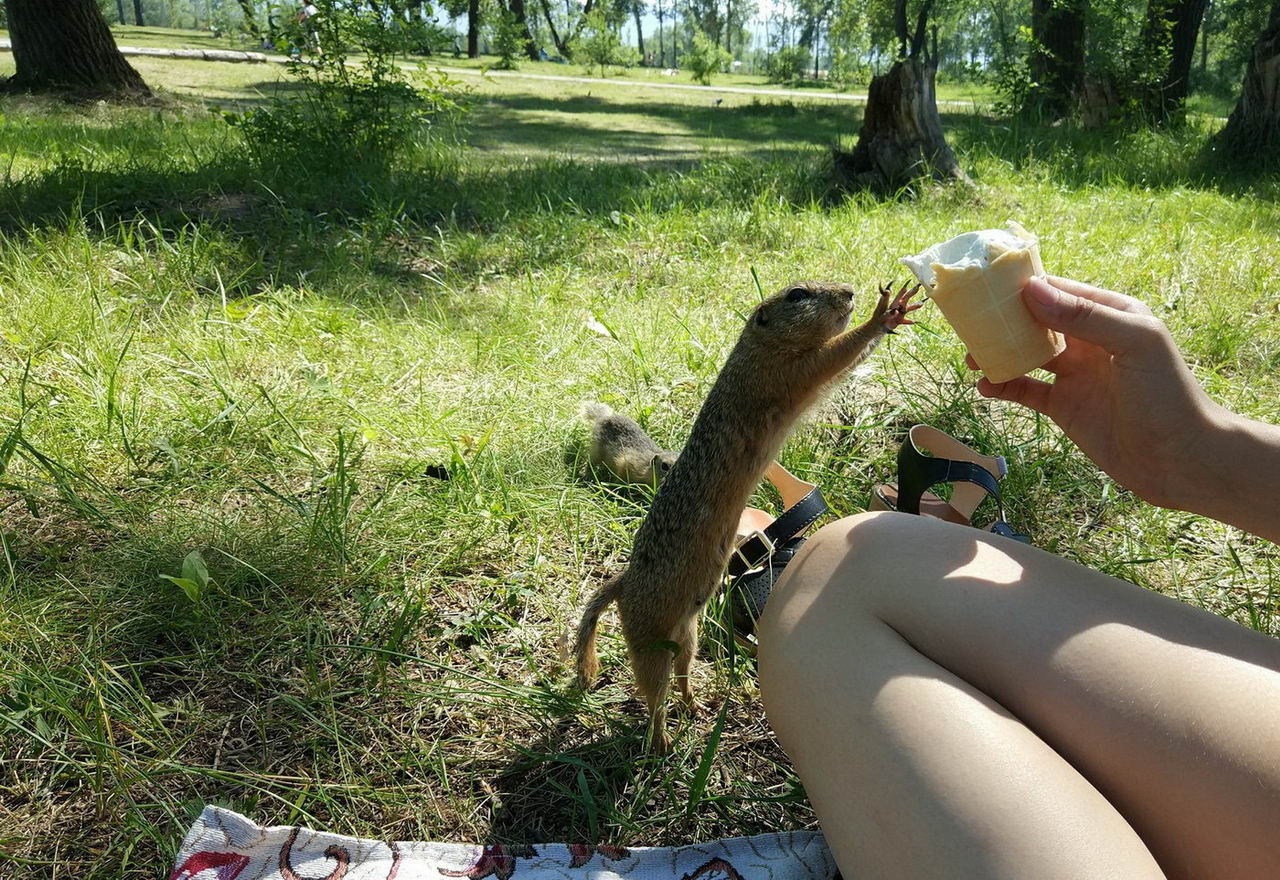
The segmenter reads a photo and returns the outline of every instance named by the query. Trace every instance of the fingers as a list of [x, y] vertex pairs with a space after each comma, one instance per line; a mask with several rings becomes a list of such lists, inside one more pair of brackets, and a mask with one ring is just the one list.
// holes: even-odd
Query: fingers
[[983, 397], [1005, 400], [1023, 405], [1043, 414], [1050, 415], [1052, 384], [1036, 379], [1022, 377], [1003, 383], [993, 383], [984, 377], [977, 383], [977, 390]]
[[1033, 316], [1039, 323], [1073, 337], [1096, 344], [1113, 355], [1130, 355], [1139, 354], [1155, 345], [1163, 334], [1163, 324], [1148, 314], [1140, 314], [1111, 306], [1094, 299], [1067, 292], [1038, 278], [1032, 278], [1024, 288], [1023, 298]]
[[1151, 310], [1145, 303], [1135, 298], [1078, 281], [1057, 276], [1046, 276], [1049, 283], [1061, 290], [1079, 297], [1085, 298], [1109, 307], [1136, 314], [1151, 315]]

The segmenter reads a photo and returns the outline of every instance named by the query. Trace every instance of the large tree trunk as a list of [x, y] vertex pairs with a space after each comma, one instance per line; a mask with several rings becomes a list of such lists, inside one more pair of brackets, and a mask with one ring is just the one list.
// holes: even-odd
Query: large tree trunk
[[1199, 30], [1208, 0], [1148, 0], [1147, 15], [1143, 30], [1143, 45], [1150, 58], [1155, 61], [1164, 61], [1164, 71], [1155, 89], [1148, 94], [1144, 103], [1149, 114], [1157, 122], [1181, 121], [1188, 91], [1188, 80]]
[[479, 0], [469, 0], [468, 11], [467, 54], [469, 58], [479, 58], [480, 5]]
[[1031, 26], [1034, 40], [1030, 60], [1030, 70], [1033, 80], [1039, 84], [1036, 109], [1053, 119], [1062, 118], [1069, 113], [1083, 86], [1085, 54], [1085, 26], [1088, 0], [1032, 0]]
[[859, 138], [852, 153], [836, 151], [834, 158], [837, 181], [847, 187], [865, 187], [881, 191], [895, 191], [921, 177], [931, 176], [936, 179], [969, 182], [944, 137], [936, 101], [933, 66], [922, 63], [918, 58], [899, 59], [887, 72], [872, 79]]
[[1246, 69], [1241, 95], [1224, 128], [1215, 139], [1215, 146], [1233, 158], [1246, 158], [1280, 165], [1280, 148], [1280, 0], [1274, 0], [1269, 22], [1254, 47]]
[[509, 8], [523, 31], [523, 46], [526, 56], [533, 61], [540, 60], [539, 53], [530, 30], [525, 5], [525, 0], [509, 0]]
[[143, 13], [142, 0], [134, 0], [135, 24], [140, 27], [145, 26]]
[[61, 0], [53, 4], [46, 0], [5, 0], [16, 73], [4, 83], [5, 89], [27, 91], [60, 90], [95, 96], [137, 97], [151, 95], [145, 83], [119, 52], [96, 0]]

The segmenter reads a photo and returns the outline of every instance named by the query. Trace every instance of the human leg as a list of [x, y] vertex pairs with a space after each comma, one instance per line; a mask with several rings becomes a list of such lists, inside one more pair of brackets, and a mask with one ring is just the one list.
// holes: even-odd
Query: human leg
[[[1043, 877], [1053, 854], [1095, 858], [1129, 876], [1141, 876], [1142, 854], [1135, 833], [1165, 871], [1174, 876], [1280, 876], [1280, 848], [1268, 844], [1280, 812], [1280, 643], [1209, 614], [1017, 543], [925, 518], [881, 513], [851, 518], [823, 529], [787, 568], [760, 622], [761, 687], [770, 718], [801, 773], [842, 865], [892, 875], [898, 856], [918, 865], [935, 856], [952, 865], [967, 855], [976, 874], [1021, 876], [1015, 860], [1029, 858]], [[1064, 860], [1064, 876], [1105, 876]]]

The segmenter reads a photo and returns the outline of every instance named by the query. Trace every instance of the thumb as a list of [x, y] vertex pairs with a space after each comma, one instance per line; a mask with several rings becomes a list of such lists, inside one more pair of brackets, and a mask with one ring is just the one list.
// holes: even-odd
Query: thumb
[[1157, 319], [1144, 315], [1119, 310], [1087, 298], [1068, 293], [1037, 277], [1029, 280], [1023, 291], [1023, 299], [1034, 318], [1041, 324], [1075, 338], [1095, 344], [1114, 355], [1132, 353], [1150, 343], [1152, 337], [1159, 334], [1159, 323]]

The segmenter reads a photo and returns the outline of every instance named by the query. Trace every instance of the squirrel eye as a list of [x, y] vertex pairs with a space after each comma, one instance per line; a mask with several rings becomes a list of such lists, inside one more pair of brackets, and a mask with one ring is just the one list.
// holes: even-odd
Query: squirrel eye
[[801, 286], [796, 286], [787, 291], [785, 298], [787, 302], [795, 303], [813, 297], [812, 292], [806, 288]]

